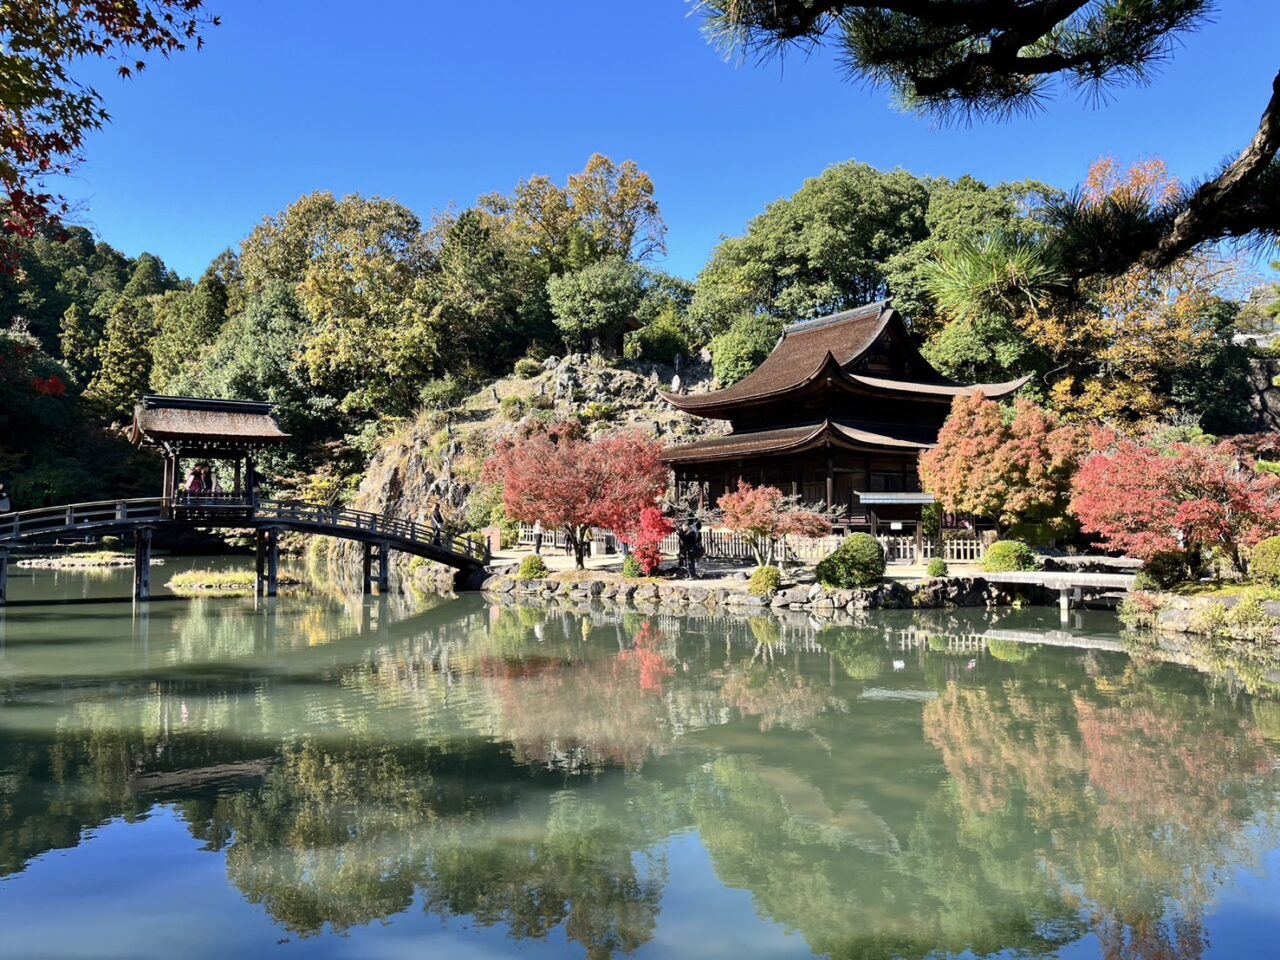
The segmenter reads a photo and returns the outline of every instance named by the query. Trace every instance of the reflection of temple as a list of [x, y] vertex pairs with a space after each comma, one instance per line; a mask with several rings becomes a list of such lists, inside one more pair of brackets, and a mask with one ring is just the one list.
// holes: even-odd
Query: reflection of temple
[[933, 499], [921, 492], [917, 469], [918, 453], [933, 446], [954, 397], [980, 391], [992, 399], [1010, 396], [1027, 378], [1000, 384], [962, 385], [939, 374], [912, 344], [901, 316], [886, 301], [788, 326], [767, 359], [740, 383], [701, 395], [664, 395], [674, 406], [693, 415], [730, 421], [732, 429], [728, 435], [666, 449], [664, 459], [674, 470], [677, 484], [711, 505], [741, 479], [754, 484], [769, 484], [811, 503], [821, 502], [843, 510], [851, 528], [875, 531], [885, 522], [909, 531], [918, 525], [922, 507]]

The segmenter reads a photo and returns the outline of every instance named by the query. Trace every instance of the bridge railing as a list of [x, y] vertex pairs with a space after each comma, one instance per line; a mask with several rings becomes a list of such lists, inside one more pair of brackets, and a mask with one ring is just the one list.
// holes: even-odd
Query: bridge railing
[[[364, 532], [378, 536], [436, 546], [480, 563], [488, 562], [487, 544], [456, 534], [442, 528], [438, 534], [432, 527], [409, 520], [340, 507], [332, 507], [295, 501], [259, 500], [252, 508], [251, 520], [289, 522]], [[91, 502], [0, 514], [0, 543], [44, 534], [91, 535], [93, 526], [125, 522], [161, 521], [167, 518], [170, 505], [185, 508], [227, 506], [224, 501], [168, 502], [159, 497]], [[189, 517], [190, 522], [199, 525], [199, 517]]]
[[163, 515], [164, 502], [162, 498], [138, 498], [84, 503], [0, 514], [0, 542], [22, 538], [41, 533], [63, 532], [73, 536], [79, 528], [126, 521], [160, 520]]
[[262, 500], [258, 502], [255, 512], [255, 519], [299, 523], [357, 530], [372, 534], [438, 546], [453, 553], [462, 555], [482, 563], [488, 560], [486, 544], [464, 536], [457, 536], [442, 528], [438, 536], [432, 527], [410, 520], [336, 506], [327, 506], [295, 501]]

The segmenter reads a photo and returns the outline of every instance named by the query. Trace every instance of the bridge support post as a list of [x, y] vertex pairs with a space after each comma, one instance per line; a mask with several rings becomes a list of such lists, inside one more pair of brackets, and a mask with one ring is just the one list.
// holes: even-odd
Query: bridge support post
[[259, 596], [275, 597], [278, 593], [279, 565], [279, 531], [274, 528], [263, 528], [257, 534], [256, 579], [256, 588]]
[[[372, 587], [376, 585], [379, 594], [383, 594], [389, 589], [390, 561], [390, 551], [388, 545], [384, 542], [372, 542], [364, 544], [363, 578], [363, 592], [367, 594], [372, 592]], [[375, 561], [377, 565], [375, 572], [374, 565]]]
[[6, 604], [7, 592], [8, 560], [8, 553], [4, 548], [0, 548], [0, 608]]
[[151, 597], [152, 528], [148, 527], [141, 527], [135, 533], [134, 594], [135, 601], [148, 601]]

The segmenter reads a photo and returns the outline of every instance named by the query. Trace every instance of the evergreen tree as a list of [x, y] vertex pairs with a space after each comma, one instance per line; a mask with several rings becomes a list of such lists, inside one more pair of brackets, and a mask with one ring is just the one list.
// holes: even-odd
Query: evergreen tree
[[150, 342], [154, 334], [153, 309], [147, 301], [122, 296], [113, 306], [106, 324], [100, 355], [100, 366], [86, 392], [86, 397], [106, 415], [121, 418], [129, 416], [138, 400], [147, 389], [152, 365]]
[[78, 304], [73, 303], [63, 315], [60, 334], [60, 347], [65, 366], [81, 385], [89, 383], [97, 369], [97, 355], [103, 328], [89, 312]]

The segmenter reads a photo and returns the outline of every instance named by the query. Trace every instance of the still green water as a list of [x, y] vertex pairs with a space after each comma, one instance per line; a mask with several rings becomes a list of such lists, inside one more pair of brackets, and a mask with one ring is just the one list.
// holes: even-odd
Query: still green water
[[[1112, 616], [1082, 613], [1062, 628], [1056, 610], [877, 614], [858, 625], [507, 608], [470, 597], [424, 605], [323, 592], [256, 604], [251, 599], [13, 606], [0, 617], [0, 957], [615, 957], [1100, 957], [1150, 960], [1280, 956], [1280, 703], [1231, 679], [1123, 652]], [[127, 575], [39, 574], [17, 584], [12, 596], [103, 596], [128, 592]]]

